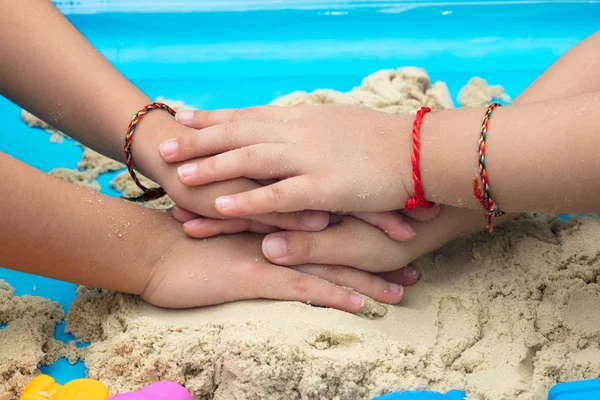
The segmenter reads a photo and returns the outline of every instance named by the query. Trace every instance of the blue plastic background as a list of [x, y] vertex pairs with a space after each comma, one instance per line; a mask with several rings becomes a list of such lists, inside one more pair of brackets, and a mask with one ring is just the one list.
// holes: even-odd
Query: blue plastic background
[[[425, 67], [433, 80], [446, 81], [454, 97], [462, 86], [474, 75], [482, 76], [493, 84], [503, 84], [510, 96], [515, 97], [561, 54], [600, 27], [600, 4], [593, 2], [557, 3], [553, 2], [449, 2], [429, 1], [417, 6], [405, 3], [382, 6], [368, 2], [323, 9], [238, 12], [148, 13], [128, 13], [70, 14], [69, 19], [124, 74], [151, 96], [163, 95], [172, 99], [180, 99], [199, 108], [241, 107], [265, 103], [290, 91], [329, 88], [348, 90], [360, 83], [362, 77], [379, 69], [410, 65]], [[74, 168], [82, 150], [69, 139], [63, 144], [52, 144], [45, 132], [26, 127], [19, 118], [19, 108], [0, 96], [0, 149], [44, 171], [59, 167]], [[67, 312], [75, 294], [73, 285], [0, 268], [0, 277], [15, 287], [18, 295], [27, 294], [43, 296], [61, 303]], [[82, 362], [73, 367], [61, 359], [56, 365], [43, 369], [62, 382], [84, 375]], [[104, 194], [116, 195], [107, 185], [113, 175], [100, 177]], [[57, 327], [57, 338], [69, 341], [62, 324]], [[455, 392], [445, 397], [417, 397], [457, 399]]]

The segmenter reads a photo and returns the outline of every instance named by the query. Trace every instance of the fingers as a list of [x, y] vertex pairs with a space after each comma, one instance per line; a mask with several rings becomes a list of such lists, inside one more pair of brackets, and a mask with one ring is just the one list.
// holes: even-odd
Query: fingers
[[383, 278], [376, 275], [352, 268], [341, 266], [304, 265], [290, 268], [300, 272], [316, 276], [343, 287], [350, 287], [358, 292], [381, 302], [395, 304], [401, 301], [404, 291], [403, 287], [395, 283], [389, 282]]
[[410, 286], [414, 284], [419, 280], [420, 276], [418, 270], [414, 267], [409, 265], [403, 268], [393, 271], [376, 274], [389, 282], [392, 282], [404, 286]]
[[408, 217], [417, 221], [426, 222], [431, 220], [438, 216], [440, 212], [440, 208], [439, 204], [435, 204], [434, 206], [429, 209], [417, 206], [414, 210], [409, 210], [411, 211], [405, 209], [400, 211], [403, 215]]
[[[227, 216], [241, 216], [263, 214], [274, 212], [293, 212], [308, 209], [315, 205], [315, 201], [308, 195], [308, 190], [310, 183], [306, 176], [298, 176], [277, 182], [271, 185], [265, 186], [246, 192], [228, 196], [223, 196], [216, 199], [215, 203], [217, 211], [221, 214]], [[328, 207], [324, 200], [318, 204], [318, 207]]]
[[[259, 188], [261, 187], [254, 182], [246, 179], [238, 179], [230, 181], [215, 183], [197, 187], [188, 187], [177, 183], [179, 192], [177, 198], [173, 197], [179, 206], [192, 212], [205, 217], [220, 219], [224, 217], [216, 211], [214, 203], [217, 197], [233, 193], [237, 193]], [[266, 224], [289, 230], [303, 230], [316, 231], [324, 229], [329, 224], [329, 214], [321, 211], [301, 211], [293, 213], [271, 213], [263, 215], [250, 216], [248, 219]]]
[[247, 298], [263, 298], [280, 300], [297, 301], [309, 304], [329, 307], [350, 312], [357, 312], [361, 310], [364, 303], [362, 297], [332, 283], [315, 276], [275, 265], [264, 263], [254, 267], [252, 273], [248, 275], [252, 277], [251, 282], [247, 283], [252, 287]]
[[334, 265], [343, 265], [374, 272], [381, 272], [397, 270], [413, 260], [414, 250], [413, 244], [394, 241], [379, 229], [354, 218], [345, 216], [342, 222], [320, 232], [279, 232], [271, 234], [264, 238], [262, 247], [264, 255], [272, 262], [281, 265], [323, 264]]
[[162, 143], [159, 148], [161, 156], [165, 162], [180, 162], [195, 158], [208, 156], [260, 143], [279, 143], [278, 136], [279, 121], [258, 121], [252, 120], [245, 121], [227, 122], [191, 132], [189, 134], [168, 140]]
[[276, 232], [278, 228], [255, 221], [244, 219], [217, 219], [205, 218], [176, 206], [172, 210], [173, 217], [179, 222], [183, 223], [184, 232], [189, 236], [193, 238], [206, 238], [216, 236], [222, 234], [231, 234], [245, 232], [251, 232], [265, 234]]
[[[376, 274], [389, 282], [404, 286], [409, 286], [414, 284], [419, 280], [420, 275], [417, 269], [410, 265], [403, 268], [393, 271]], [[387, 301], [377, 297], [376, 291], [364, 291], [350, 283], [342, 283], [350, 281], [334, 281], [331, 279], [333, 271], [339, 271], [338, 267], [332, 266], [332, 269], [328, 270], [328, 274], [312, 274], [319, 276], [324, 279], [331, 281], [337, 284], [355, 288], [356, 290], [377, 300], [387, 302]], [[186, 222], [198, 218], [198, 216], [178, 207], [174, 207], [172, 211], [176, 219], [180, 222]], [[300, 266], [301, 270], [306, 273], [311, 273], [307, 268], [307, 266]], [[336, 222], [337, 223], [341, 222], [341, 216], [335, 215], [333, 216], [340, 218], [340, 221], [330, 221], [330, 223]], [[349, 271], [360, 271], [350, 268]], [[342, 270], [342, 275], [346, 273], [346, 270]], [[316, 270], [321, 271], [323, 267]], [[195, 238], [200, 236], [191, 236]], [[389, 290], [393, 293], [395, 290]], [[370, 273], [366, 275], [372, 276]]]
[[294, 213], [272, 213], [264, 215], [250, 216], [248, 219], [292, 231], [320, 231], [326, 228], [329, 223], [329, 214], [325, 212], [308, 210]]
[[315, 211], [307, 211], [295, 214], [273, 214], [255, 217], [270, 223], [262, 223], [258, 220], [244, 219], [220, 219], [206, 218], [176, 206], [172, 210], [173, 217], [179, 222], [184, 223], [184, 232], [189, 236], [195, 238], [206, 238], [222, 234], [229, 234], [245, 232], [247, 231], [257, 233], [266, 234], [275, 232], [279, 230], [276, 226], [283, 225], [296, 226], [296, 228], [289, 228], [289, 229], [317, 231], [327, 227], [329, 217], [327, 213]]
[[277, 178], [286, 178], [294, 175], [298, 172], [297, 163], [292, 161], [288, 147], [283, 144], [259, 144], [236, 149], [201, 160], [185, 164], [178, 168], [178, 177], [180, 182], [189, 186], [203, 185], [217, 181], [223, 181], [243, 177], [262, 180]]
[[184, 209], [177, 206], [175, 206], [171, 209], [172, 216], [179, 222], [184, 223], [197, 218], [200, 217], [199, 215]]
[[254, 107], [235, 109], [221, 109], [212, 111], [206, 110], [182, 110], [176, 114], [177, 121], [183, 125], [197, 129], [203, 129], [215, 125], [222, 124], [229, 121], [235, 121], [251, 119], [272, 119], [278, 117], [285, 118], [287, 107], [265, 106], [258, 107]]
[[272, 226], [249, 220], [243, 219], [234, 219], [222, 220], [202, 218], [198, 218], [186, 222], [183, 226], [185, 234], [194, 238], [206, 238], [224, 234], [233, 234], [247, 231], [257, 233], [266, 234], [278, 231], [278, 229]]
[[415, 232], [411, 225], [407, 223], [401, 215], [394, 211], [388, 212], [363, 212], [351, 213], [351, 215], [369, 224], [377, 227], [387, 234], [392, 239], [400, 241], [411, 241], [415, 236]]
[[[464, 209], [442, 206], [438, 217], [429, 222], [414, 222], [413, 227], [418, 234], [412, 242], [400, 242], [391, 240], [387, 235], [377, 228], [351, 217], [344, 217], [343, 221], [320, 232], [313, 233], [303, 232], [279, 232], [270, 234], [264, 238], [262, 247], [264, 255], [272, 262], [282, 265], [325, 264], [344, 265], [368, 271], [377, 272], [393, 271], [440, 247], [451, 239], [483, 229], [485, 226], [482, 212]], [[400, 278], [396, 272], [385, 277], [395, 282]], [[506, 219], [498, 218], [499, 223], [515, 217], [510, 215]], [[410, 276], [404, 279], [411, 280]]]

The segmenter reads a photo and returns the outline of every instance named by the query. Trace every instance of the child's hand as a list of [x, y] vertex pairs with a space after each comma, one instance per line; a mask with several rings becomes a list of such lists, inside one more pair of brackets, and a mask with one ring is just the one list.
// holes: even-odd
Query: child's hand
[[261, 253], [262, 236], [247, 234], [230, 235], [200, 241], [185, 237], [176, 223], [167, 221], [156, 231], [163, 240], [156, 243], [169, 251], [156, 250], [158, 257], [141, 295], [147, 301], [160, 307], [180, 308], [211, 305], [246, 299], [262, 298], [299, 301], [316, 305], [326, 306], [348, 311], [358, 311], [361, 307], [361, 300], [342, 287], [350, 287], [381, 302], [396, 303], [402, 299], [402, 286], [414, 283], [418, 277], [410, 268], [407, 273], [398, 272], [388, 277], [393, 283], [388, 282], [383, 278], [357, 269], [340, 266], [345, 256], [338, 251], [337, 256], [328, 248], [315, 249], [311, 255], [314, 260], [325, 259], [332, 265], [298, 263], [291, 268], [270, 264]]
[[[194, 138], [200, 132], [177, 123], [170, 116], [159, 113], [150, 113], [140, 127], [148, 131], [137, 132], [142, 139], [134, 145], [134, 160], [141, 171], [149, 176], [161, 185], [180, 208], [176, 212], [188, 214], [187, 210], [199, 218], [185, 218], [188, 222], [184, 227], [185, 232], [192, 237], [205, 238], [224, 233], [230, 234], [248, 231], [259, 233], [270, 233], [282, 229], [302, 231], [320, 231], [328, 225], [328, 215], [321, 211], [302, 211], [294, 213], [272, 213], [248, 216], [244, 218], [225, 219], [214, 207], [217, 197], [258, 189], [267, 182], [258, 182], [245, 178], [241, 178], [198, 186], [186, 186], [179, 181], [177, 171], [182, 164], [166, 163], [157, 156], [159, 145], [165, 138], [174, 136]], [[416, 209], [411, 211], [403, 210], [404, 217], [395, 212], [370, 213], [365, 211], [351, 214], [381, 229], [394, 239], [404, 241], [413, 239], [414, 233], [404, 216], [417, 220], [428, 220], [434, 218], [439, 210], [438, 208], [426, 209]], [[164, 145], [160, 149], [160, 154], [166, 154], [174, 149]]]
[[[329, 218], [327, 212], [317, 211], [303, 211], [295, 213], [271, 213], [243, 218], [226, 219], [214, 209], [214, 200], [220, 196], [258, 188], [262, 186], [248, 179], [238, 179], [195, 187], [188, 187], [182, 184], [177, 180], [175, 168], [171, 168], [171, 171], [166, 173], [160, 183], [174, 202], [182, 209], [188, 210], [206, 218], [213, 218], [218, 227], [226, 233], [236, 233], [246, 231], [261, 233], [268, 233], [279, 229], [318, 231], [324, 229], [328, 224]], [[208, 230], [204, 230], [205, 235], [197, 237], [205, 237], [212, 236]], [[215, 231], [214, 235], [222, 233]]]
[[[197, 131], [178, 124], [169, 114], [157, 112], [147, 114], [136, 133], [137, 138], [133, 146], [133, 157], [135, 168], [148, 177], [162, 186], [174, 202], [180, 207], [207, 218], [221, 218], [219, 229], [227, 230], [230, 234], [249, 230], [258, 233], [265, 233], [272, 232], [275, 228], [316, 231], [324, 229], [328, 223], [328, 214], [321, 211], [303, 211], [296, 213], [272, 213], [254, 216], [250, 216], [246, 219], [230, 220], [222, 220], [223, 216], [215, 210], [214, 203], [217, 197], [260, 188], [260, 184], [252, 180], [243, 178], [196, 187], [189, 187], [178, 181], [177, 174], [178, 165], [165, 163], [158, 154], [159, 144], [172, 135], [185, 137], [193, 135]], [[210, 230], [204, 230], [204, 237], [208, 236]]]
[[174, 140], [163, 143], [161, 154], [166, 162], [180, 162], [199, 157], [211, 157], [182, 165], [178, 168], [179, 180], [189, 186], [203, 185], [242, 177], [256, 179], [282, 179], [277, 183], [230, 196], [222, 196], [216, 200], [216, 208], [224, 216], [241, 216], [280, 212], [289, 212], [309, 209], [332, 211], [382, 211], [402, 209], [409, 196], [406, 183], [412, 188], [410, 155], [412, 150], [410, 131], [412, 123], [411, 117], [392, 115], [354, 106], [319, 106], [315, 107], [259, 107], [242, 110], [179, 112], [178, 119], [181, 123], [200, 130], [192, 135], [181, 136]]
[[[279, 228], [248, 219], [240, 218], [221, 219], [215, 218], [207, 218], [176, 206], [172, 210], [173, 217], [183, 224], [184, 232], [190, 237], [202, 239], [222, 234], [229, 234], [247, 231], [266, 234], [276, 232]], [[405, 211], [405, 216], [395, 211], [385, 212], [361, 212], [348, 214], [380, 229], [391, 239], [401, 241], [408, 241], [414, 239], [415, 231], [405, 219], [409, 217], [416, 221], [429, 221], [438, 215], [440, 209], [437, 205], [429, 209], [420, 208], [410, 211]]]
[[[416, 239], [409, 243], [404, 243], [392, 240], [384, 235], [380, 230], [351, 217], [344, 217], [341, 223], [335, 223], [321, 232], [280, 232], [267, 235], [262, 242], [263, 253], [273, 263], [289, 266], [314, 262], [317, 258], [319, 263], [328, 264], [334, 262], [374, 273], [396, 270], [398, 265], [407, 265], [424, 255], [438, 248], [454, 238], [486, 229], [483, 212], [465, 209], [441, 206], [439, 215], [435, 220], [428, 222], [411, 222], [417, 234]], [[494, 224], [502, 224], [518, 216], [514, 214], [508, 214], [495, 220]], [[383, 274], [386, 279], [397, 276], [398, 272]], [[411, 270], [403, 269], [403, 273], [411, 273]]]

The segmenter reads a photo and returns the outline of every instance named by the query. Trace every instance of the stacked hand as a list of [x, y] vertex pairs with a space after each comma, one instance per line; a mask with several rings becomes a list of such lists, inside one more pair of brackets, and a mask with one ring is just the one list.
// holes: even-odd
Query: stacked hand
[[241, 216], [314, 209], [337, 212], [389, 211], [403, 208], [409, 196], [406, 183], [412, 182], [410, 166], [410, 136], [402, 134], [411, 123], [410, 117], [401, 117], [358, 107], [338, 106], [312, 107], [261, 107], [239, 110], [182, 112], [177, 115], [179, 121], [199, 130], [194, 134], [180, 137], [161, 146], [161, 154], [166, 162], [180, 162], [199, 157], [207, 158], [183, 164], [178, 168], [179, 180], [187, 186], [202, 185], [244, 177], [261, 180], [277, 180], [271, 184], [231, 196], [217, 198], [217, 210], [224, 216]]
[[[401, 300], [403, 291], [399, 286], [412, 285], [419, 277], [414, 267], [402, 267], [461, 233], [481, 229], [483, 225], [482, 213], [446, 208], [436, 220], [430, 222], [440, 211], [439, 207], [399, 212], [409, 195], [406, 182], [410, 177], [410, 141], [401, 134], [411, 128], [411, 118], [394, 116], [356, 107], [331, 106], [286, 108], [266, 107], [238, 110], [180, 112], [177, 117], [181, 124], [179, 136], [161, 144], [159, 153], [170, 165], [157, 179], [179, 206], [173, 209], [174, 218], [184, 224], [184, 231], [193, 238], [250, 231], [269, 234], [263, 238], [252, 235], [231, 235], [201, 244], [210, 247], [200, 251], [197, 244], [186, 243], [182, 254], [213, 252], [217, 254], [219, 271], [211, 270], [214, 275], [206, 295], [208, 299], [223, 297], [218, 302], [245, 298], [262, 297], [297, 300], [344, 309], [353, 309], [349, 294], [339, 286], [349, 286], [382, 302], [396, 303]], [[148, 292], [164, 301], [170, 290], [151, 288]], [[222, 265], [229, 265], [230, 279], [223, 281]], [[294, 279], [294, 286], [273, 283]], [[246, 290], [240, 293], [239, 281], [247, 281]], [[183, 275], [181, 285], [194, 284]], [[329, 281], [315, 280], [307, 276], [313, 275]], [[285, 278], [291, 272], [302, 273]], [[329, 282], [338, 285], [335, 291]], [[409, 243], [416, 233], [418, 239]]]

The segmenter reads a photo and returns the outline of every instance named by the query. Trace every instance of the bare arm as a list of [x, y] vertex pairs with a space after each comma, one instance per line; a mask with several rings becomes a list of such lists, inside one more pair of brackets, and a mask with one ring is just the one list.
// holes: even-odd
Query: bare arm
[[[180, 168], [179, 180], [189, 187], [241, 177], [278, 180], [266, 187], [217, 199], [216, 208], [223, 215], [231, 217], [309, 209], [350, 212], [365, 211], [384, 211], [404, 208], [414, 189], [411, 161], [413, 117], [392, 115], [361, 108], [342, 106], [320, 107], [258, 107], [241, 111], [197, 111], [186, 125], [202, 129], [190, 146], [186, 137], [179, 137], [177, 151], [162, 156], [167, 162], [179, 162], [198, 157], [208, 157]], [[600, 162], [597, 157], [597, 137], [600, 124], [600, 91], [586, 91], [581, 85], [571, 83], [560, 74], [576, 75], [590, 67], [586, 58], [579, 55], [583, 47], [578, 48], [533, 85], [532, 90], [542, 93], [543, 100], [516, 103], [494, 111], [489, 126], [486, 144], [486, 165], [492, 193], [503, 211], [512, 212], [541, 211], [568, 213], [599, 213], [600, 188], [595, 184], [600, 177]], [[477, 143], [485, 108], [462, 108], [435, 112], [426, 115], [421, 129], [420, 170], [426, 200], [451, 206], [478, 209], [482, 208], [473, 194], [472, 178], [478, 171]], [[587, 53], [598, 53], [599, 36], [592, 36], [584, 45]], [[590, 85], [600, 80], [592, 67]], [[556, 79], [562, 91], [551, 87], [551, 79]], [[598, 55], [590, 57], [592, 64], [597, 63]]]
[[80, 188], [45, 174], [5, 154], [0, 153], [0, 188], [5, 195], [0, 196], [0, 208], [3, 214], [0, 226], [0, 265], [10, 268], [63, 280], [130, 293], [140, 294], [149, 280], [152, 267], [161, 255], [160, 245], [148, 240], [160, 225], [168, 224], [170, 218], [164, 213], [152, 211]]
[[[600, 91], [600, 53], [596, 50], [600, 48], [600, 32], [597, 32], [575, 46], [562, 56], [545, 71], [515, 99], [511, 103], [511, 105], [519, 105], [550, 100], [565, 97]], [[451, 237], [463, 232], [474, 232], [485, 228], [480, 211], [464, 211], [449, 207], [442, 207], [442, 213], [451, 225], [454, 220], [455, 232], [451, 228], [447, 235]], [[514, 218], [519, 214], [512, 214], [495, 221], [499, 223]], [[443, 220], [431, 223], [435, 231], [435, 225], [446, 225]], [[444, 235], [435, 235], [432, 231], [433, 237], [437, 236], [444, 237]], [[455, 220], [453, 216], [461, 216]], [[577, 73], [568, 73], [571, 71], [577, 71]]]
[[[22, 0], [3, 4], [0, 16], [0, 93], [85, 145], [113, 159], [123, 161], [123, 141], [126, 128], [134, 113], [151, 100], [116, 70], [69, 22], [48, 0]], [[137, 170], [162, 185], [177, 204], [205, 217], [219, 217], [212, 205], [212, 199], [222, 194], [232, 193], [237, 190], [260, 187], [257, 183], [246, 179], [191, 190], [178, 183], [176, 176], [176, 166], [168, 165], [161, 160], [158, 153], [159, 143], [173, 135], [189, 135], [193, 130], [180, 125], [167, 112], [155, 111], [146, 115], [137, 128], [133, 149], [133, 159]], [[327, 226], [327, 214], [314, 212], [291, 215], [268, 215], [252, 217], [250, 221], [238, 221], [236, 227], [226, 229], [232, 233], [248, 230], [260, 232], [273, 231], [266, 224], [288, 229], [313, 230]], [[305, 225], [305, 221], [313, 221], [312, 225]]]
[[[122, 152], [124, 132], [133, 114], [151, 100], [119, 73], [66, 19], [48, 0], [23, 0], [3, 4], [0, 22], [0, 93], [44, 120], [67, 133], [80, 142], [114, 159], [123, 160]], [[146, 118], [154, 122], [139, 125], [148, 129], [163, 129], [173, 123], [172, 118], [164, 113], [150, 113]], [[152, 134], [140, 131], [140, 135]]]
[[600, 91], [600, 31], [579, 43], [562, 56], [554, 63], [510, 104], [518, 105], [580, 95], [587, 93]]
[[[148, 209], [80, 188], [47, 175], [7, 155], [0, 153], [0, 205], [3, 215], [0, 227], [0, 266], [86, 285], [140, 295], [147, 301], [158, 306], [178, 308], [218, 304], [246, 299], [263, 298], [299, 301], [357, 312], [362, 306], [362, 299], [343, 288], [352, 287], [379, 301], [397, 303], [403, 297], [399, 287], [394, 292], [384, 279], [356, 269], [330, 265], [305, 265], [292, 268], [284, 268], [270, 263], [262, 257], [260, 245], [263, 236], [248, 234], [229, 235], [205, 240], [196, 240], [186, 237], [179, 224], [166, 213]], [[343, 261], [339, 254], [336, 261]]]
[[[409, 243], [391, 243], [366, 224], [354, 227], [354, 231], [347, 228], [333, 231], [337, 227], [331, 227], [320, 233], [290, 232], [270, 234], [267, 239], [284, 237], [296, 251], [283, 258], [270, 257], [272, 261], [289, 265], [310, 261], [310, 248], [326, 246], [339, 237], [340, 243], [346, 243], [349, 249], [359, 244], [356, 238], [360, 238], [360, 245], [366, 249], [354, 261], [353, 265], [360, 267], [366, 265], [374, 259], [382, 266], [387, 260], [376, 260], [382, 252], [378, 246], [382, 243], [391, 244], [390, 253], [398, 254], [393, 258], [396, 265], [405, 265], [441, 246], [453, 238], [486, 229], [482, 211], [445, 206], [441, 206], [440, 215], [430, 222], [411, 222], [417, 234], [415, 240]], [[511, 103], [514, 105], [526, 104], [590, 92], [600, 91], [600, 64], [599, 53], [594, 51], [600, 40], [600, 34], [596, 34], [582, 42], [569, 51], [550, 67]], [[520, 214], [508, 214], [500, 218], [494, 218], [493, 223], [500, 224], [510, 220]], [[567, 72], [579, 69], [583, 73], [571, 74]], [[589, 62], [590, 68], [579, 68]]]
[[[540, 102], [578, 96], [587, 94], [596, 98], [595, 108], [596, 112], [600, 106], [597, 102], [597, 95], [600, 91], [600, 32], [597, 32], [584, 40], [568, 51], [554, 63], [510, 104], [520, 106]], [[583, 154], [577, 150], [587, 147], [582, 143], [575, 144], [579, 147], [575, 150], [576, 164], [586, 170], [582, 176], [575, 176], [567, 186], [587, 178], [587, 167], [592, 168], [581, 163]], [[576, 131], [567, 129], [561, 137], [543, 138], [547, 145], [551, 140], [568, 141], [572, 145], [576, 140], [572, 135]], [[491, 130], [490, 135], [490, 144], [487, 158], [492, 165], [490, 169], [490, 178], [494, 183], [497, 178], [491, 178], [494, 169], [492, 158], [496, 152], [490, 148], [494, 143], [491, 138], [492, 134], [497, 135]], [[494, 187], [495, 196], [501, 196], [496, 200], [502, 205], [500, 198], [505, 194], [500, 182], [498, 186]], [[541, 154], [544, 150], [536, 144], [529, 150]], [[523, 178], [514, 165], [510, 166], [510, 161], [509, 166], [519, 179]], [[576, 109], [574, 117], [584, 119], [586, 114], [582, 115], [580, 110]], [[560, 161], [564, 148], [560, 148], [556, 162]], [[550, 190], [560, 188], [557, 180]], [[576, 193], [570, 193], [566, 200], [572, 200]], [[536, 194], [528, 191], [523, 192], [528, 197]], [[596, 124], [595, 135], [600, 134]], [[549, 110], [549, 114], [554, 114], [557, 110]], [[529, 156], [524, 154], [525, 159], [529, 161]], [[591, 137], [592, 143], [598, 142]], [[565, 174], [559, 173], [556, 178]], [[591, 127], [592, 135], [595, 127]], [[496, 123], [497, 116], [493, 116]], [[517, 139], [517, 143], [523, 144]]]
[[[600, 161], [597, 156], [600, 120], [600, 91], [552, 100], [513, 105], [495, 110], [490, 121], [486, 144], [486, 165], [493, 196], [503, 210], [516, 212], [529, 211], [542, 211], [564, 213], [599, 213], [600, 188], [597, 184], [600, 178]], [[477, 209], [481, 207], [472, 193], [471, 177], [477, 172], [477, 149], [478, 131], [485, 109], [477, 108], [441, 111], [426, 117], [422, 130], [422, 161], [423, 177], [424, 190], [429, 200], [448, 205]]]
[[[0, 93], [55, 127], [65, 132], [78, 141], [113, 159], [123, 161], [123, 145], [124, 131], [134, 113], [151, 100], [123, 76], [86, 40], [48, 0], [23, 0], [3, 4], [0, 19]], [[134, 146], [136, 165], [143, 173], [156, 180], [160, 178], [156, 160], [157, 149], [144, 149], [144, 142], [178, 128], [172, 117], [162, 111], [147, 114], [140, 126], [139, 135], [145, 137]]]

